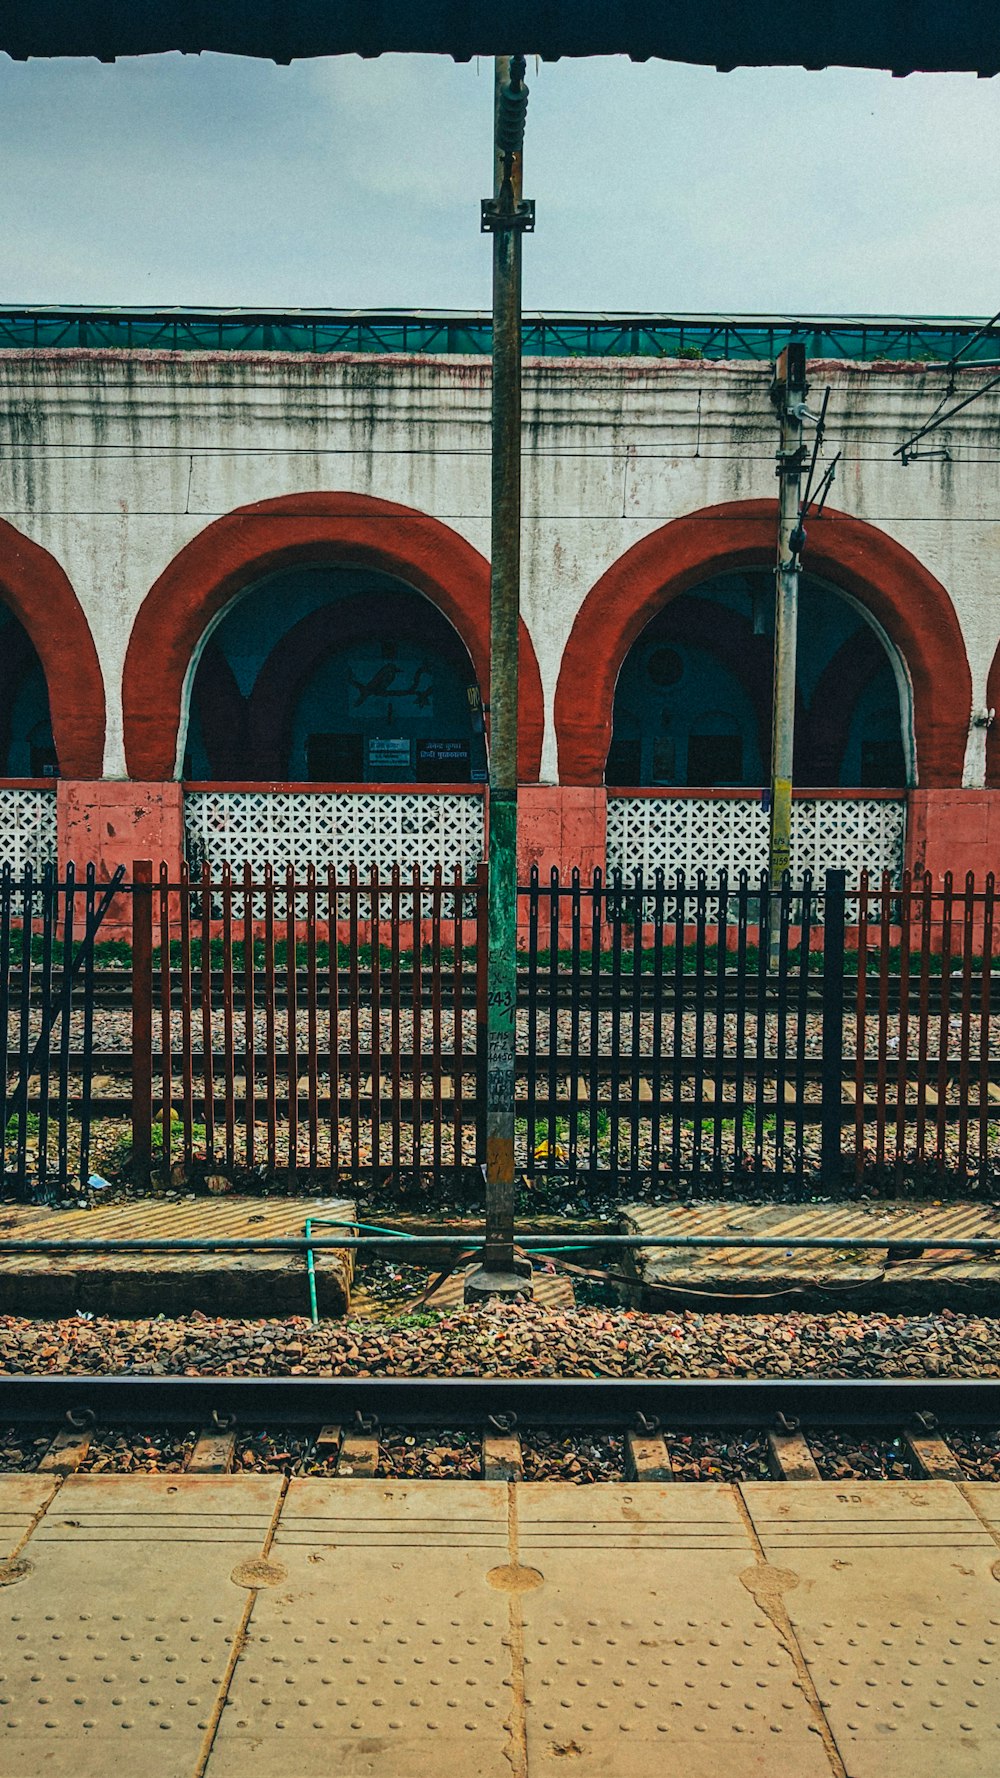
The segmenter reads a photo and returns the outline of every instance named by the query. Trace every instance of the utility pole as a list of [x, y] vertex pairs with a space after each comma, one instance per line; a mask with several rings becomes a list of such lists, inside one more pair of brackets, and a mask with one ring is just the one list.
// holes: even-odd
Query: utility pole
[[524, 56], [498, 56], [495, 62], [494, 113], [494, 196], [482, 203], [482, 230], [493, 235], [491, 619], [489, 726], [489, 794], [486, 1130], [486, 1238], [482, 1266], [466, 1280], [466, 1299], [494, 1295], [530, 1294], [530, 1266], [514, 1261], [515, 1158], [514, 1153], [516, 1022], [518, 667], [520, 604], [521, 455], [521, 236], [534, 227], [534, 205], [522, 198], [522, 152], [528, 96]]
[[805, 453], [803, 426], [807, 391], [805, 345], [791, 341], [778, 356], [770, 395], [780, 420], [780, 440], [776, 471], [779, 481], [779, 522], [776, 569], [770, 805], [769, 873], [772, 892], [769, 953], [772, 966], [778, 962], [780, 892], [781, 882], [790, 865], [798, 600], [801, 549], [805, 543], [801, 522], [801, 482]]

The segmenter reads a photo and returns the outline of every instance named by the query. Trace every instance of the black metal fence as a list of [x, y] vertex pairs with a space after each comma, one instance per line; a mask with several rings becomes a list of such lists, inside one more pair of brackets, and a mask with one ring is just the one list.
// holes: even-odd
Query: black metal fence
[[839, 1170], [844, 1031], [843, 949], [845, 930], [844, 874], [830, 873], [822, 889], [787, 881], [772, 895], [767, 877], [672, 878], [660, 872], [650, 885], [641, 879], [562, 883], [554, 872], [544, 884], [534, 873], [528, 886], [528, 939], [525, 1004], [526, 1159], [536, 1172], [604, 1173], [623, 1183], [771, 1178], [796, 1184], [822, 1168], [830, 1177]]
[[[526, 1177], [564, 1187], [567, 1200], [594, 1183], [624, 1194], [648, 1189], [796, 1194], [928, 1177], [938, 1186], [991, 1188], [1000, 1171], [1000, 1062], [994, 881], [859, 880], [834, 872], [773, 888], [766, 877], [561, 878], [534, 873], [521, 891], [516, 1122], [517, 1160]], [[0, 874], [0, 972], [3, 1115], [2, 1184], [25, 1197], [50, 1196], [97, 1167], [107, 1175], [227, 1175], [240, 1183], [287, 1172], [322, 1188], [377, 1181], [478, 1191], [483, 1148], [486, 881], [399, 875], [184, 875], [175, 883], [138, 864], [131, 880]]]
[[1000, 1002], [996, 988], [996, 898], [994, 877], [935, 886], [927, 876], [847, 882], [843, 872], [829, 871], [820, 883], [727, 875], [602, 881], [532, 877], [527, 890], [529, 936], [524, 996], [526, 1159], [534, 1173], [608, 1176], [618, 1185], [684, 1186], [736, 1193], [751, 1185], [792, 1195], [817, 1187], [914, 1182], [923, 1177], [960, 1187], [1000, 1179]]
[[123, 868], [110, 881], [98, 884], [92, 864], [79, 881], [71, 863], [62, 882], [51, 868], [37, 875], [30, 868], [16, 878], [7, 865], [0, 870], [0, 1114], [4, 1136], [0, 1153], [0, 1185], [24, 1195], [46, 1196], [74, 1178], [86, 1182], [90, 1172], [93, 1082], [95, 995], [95, 944], [103, 921], [123, 882]]

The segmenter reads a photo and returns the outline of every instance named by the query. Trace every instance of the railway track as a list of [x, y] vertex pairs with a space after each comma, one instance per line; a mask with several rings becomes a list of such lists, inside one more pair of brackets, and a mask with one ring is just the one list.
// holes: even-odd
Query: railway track
[[1000, 1452], [1000, 1380], [988, 1379], [520, 1379], [148, 1377], [8, 1375], [0, 1379], [0, 1421], [35, 1455], [40, 1472], [68, 1474], [86, 1466], [92, 1442], [142, 1427], [187, 1429], [183, 1468], [190, 1473], [221, 1474], [232, 1470], [240, 1437], [273, 1427], [297, 1432], [296, 1451], [285, 1466], [356, 1477], [379, 1475], [382, 1427], [414, 1444], [427, 1429], [447, 1428], [479, 1446], [478, 1473], [486, 1479], [521, 1479], [525, 1472], [524, 1450], [537, 1436], [572, 1429], [568, 1442], [603, 1434], [621, 1442], [621, 1480], [683, 1480], [672, 1453], [684, 1442], [751, 1434], [757, 1460], [775, 1480], [818, 1481], [829, 1468], [828, 1444], [841, 1433], [860, 1434], [893, 1450], [889, 1479], [967, 1480], [979, 1472], [962, 1461], [969, 1434]]
[[[616, 973], [602, 971], [596, 979], [584, 969], [576, 995], [578, 1004], [609, 1009], [626, 1001], [648, 1009], [656, 1001], [665, 1012], [675, 1006], [675, 980], [672, 974], [633, 973], [628, 967]], [[553, 976], [546, 965], [533, 974], [523, 968], [518, 975], [518, 1001], [525, 1008], [533, 996], [543, 1010], [550, 1005], [570, 1009], [575, 998], [567, 971]], [[129, 1009], [132, 1003], [132, 977], [128, 968], [95, 968], [91, 977], [94, 1009]], [[883, 991], [890, 1010], [897, 1010], [903, 998], [911, 1009], [918, 1010], [922, 989], [919, 975], [911, 975], [904, 998], [897, 975], [882, 984], [874, 968], [865, 978], [866, 1009], [877, 1011]], [[169, 996], [172, 1009], [200, 1008], [206, 982], [196, 967], [186, 979], [176, 970], [171, 970]], [[943, 980], [953, 995], [967, 982], [972, 1001], [978, 1006], [984, 981], [980, 971], [964, 976], [955, 970], [946, 978], [934, 974], [926, 985], [930, 1011], [939, 1009]], [[379, 974], [379, 1004], [389, 1009], [395, 1000], [412, 1005], [414, 989], [413, 971], [400, 971], [397, 979], [384, 968]], [[212, 1006], [221, 1007], [228, 988], [234, 1012], [243, 1013], [245, 1000], [241, 976], [214, 969], [208, 979]], [[319, 1009], [329, 1007], [331, 1000], [327, 977], [299, 970], [293, 981], [300, 1008], [310, 995]], [[684, 974], [681, 997], [685, 1006], [696, 992], [703, 1006], [714, 1008], [719, 997], [717, 978], [707, 970], [700, 976]], [[764, 1004], [769, 1012], [803, 997], [800, 975], [789, 970], [780, 990], [769, 979], [764, 986]], [[823, 1005], [822, 975], [817, 972], [807, 975], [804, 998], [807, 1008], [818, 1011]], [[742, 975], [742, 994], [748, 1007], [757, 1007], [761, 978], [752, 972]], [[477, 998], [474, 976], [465, 975], [457, 999], [467, 1008], [475, 1008]], [[845, 1005], [849, 1012], [857, 1006], [858, 976], [847, 972], [843, 978]], [[367, 1004], [373, 999], [373, 975], [369, 968], [357, 972], [357, 989]], [[722, 996], [724, 1006], [736, 1010], [737, 980], [732, 973], [726, 975]], [[13, 1004], [22, 992], [23, 972], [15, 966], [8, 973], [8, 994]], [[337, 999], [341, 1010], [353, 1004], [353, 978], [344, 975]], [[48, 979], [55, 996], [63, 990], [62, 970], [55, 968]], [[165, 998], [158, 970], [152, 991], [158, 1008]], [[285, 994], [288, 979], [283, 970], [275, 973]], [[448, 1006], [456, 1005], [456, 995], [449, 982]]]

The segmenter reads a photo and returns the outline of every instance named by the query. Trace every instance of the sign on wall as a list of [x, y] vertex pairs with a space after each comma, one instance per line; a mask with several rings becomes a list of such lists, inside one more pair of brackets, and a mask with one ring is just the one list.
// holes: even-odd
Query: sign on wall
[[411, 765], [411, 741], [405, 737], [384, 737], [370, 736], [366, 742], [368, 772], [377, 776], [383, 773], [409, 773]]
[[435, 783], [449, 783], [468, 782], [470, 777], [470, 742], [459, 739], [421, 739], [416, 742], [416, 782]]

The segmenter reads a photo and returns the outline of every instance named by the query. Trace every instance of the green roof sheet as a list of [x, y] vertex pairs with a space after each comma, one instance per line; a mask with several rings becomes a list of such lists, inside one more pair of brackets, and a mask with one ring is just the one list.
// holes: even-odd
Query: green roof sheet
[[[175, 351], [389, 354], [488, 354], [492, 346], [489, 314], [390, 310], [338, 311], [182, 308], [55, 307], [33, 306], [0, 307], [0, 349], [27, 350], [93, 349]], [[992, 328], [973, 341], [985, 321], [964, 317], [570, 314], [526, 314], [522, 334], [524, 354], [545, 357], [676, 357], [713, 360], [772, 360], [790, 338], [804, 339], [809, 357], [863, 361], [902, 360], [946, 363], [964, 347], [963, 366], [1000, 359], [1000, 328]]]

